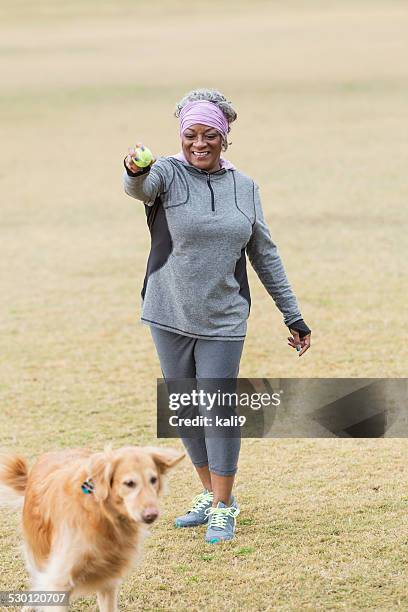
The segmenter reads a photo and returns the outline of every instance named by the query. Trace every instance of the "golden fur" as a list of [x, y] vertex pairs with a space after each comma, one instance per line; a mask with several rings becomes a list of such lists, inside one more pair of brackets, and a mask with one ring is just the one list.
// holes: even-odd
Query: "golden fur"
[[[158, 517], [158, 499], [163, 490], [165, 473], [184, 457], [184, 453], [170, 449], [130, 447], [96, 453], [81, 448], [43, 454], [30, 471], [25, 460], [18, 456], [0, 455], [0, 502], [22, 506], [22, 522], [27, 565], [32, 581], [32, 590], [56, 590], [69, 591], [71, 597], [97, 592], [100, 612], [115, 612], [117, 592], [121, 582], [138, 557], [143, 536], [147, 533], [146, 526]], [[89, 478], [95, 487], [91, 494], [85, 494], [80, 487]], [[69, 609], [52, 607], [53, 611]]]

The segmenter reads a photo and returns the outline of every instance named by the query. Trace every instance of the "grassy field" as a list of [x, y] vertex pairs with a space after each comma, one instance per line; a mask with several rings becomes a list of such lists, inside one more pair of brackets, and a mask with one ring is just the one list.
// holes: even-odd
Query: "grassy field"
[[[136, 140], [143, 140], [158, 155], [178, 152], [178, 124], [172, 114], [175, 103], [192, 87], [205, 86], [220, 88], [234, 103], [240, 116], [232, 128], [228, 158], [260, 184], [266, 216], [307, 321], [313, 330], [313, 348], [299, 360], [287, 346], [282, 317], [254, 274], [250, 275], [253, 305], [240, 376], [255, 377], [406, 377], [408, 356], [406, 337], [407, 185], [408, 7], [401, 1], [220, 2], [192, 3], [171, 0], [145, 4], [121, 0], [71, 0], [67, 2], [3, 0], [0, 10], [1, 114], [1, 349], [1, 449], [18, 451], [31, 458], [50, 448], [85, 445], [98, 450], [109, 439], [117, 446], [155, 442], [155, 378], [161, 374], [148, 329], [139, 323], [139, 299], [149, 244], [143, 206], [122, 193], [123, 155]], [[198, 487], [187, 460], [172, 476], [161, 522], [152, 529], [143, 562], [121, 589], [121, 609], [126, 610], [368, 610], [408, 609], [407, 566], [408, 531], [405, 440], [244, 440], [236, 491], [241, 505], [237, 536], [230, 547], [205, 547], [202, 530], [176, 531], [171, 519], [184, 508]], [[17, 516], [0, 513], [0, 589], [26, 588], [26, 573], [18, 552]], [[95, 610], [95, 601], [87, 598], [71, 606], [74, 611]]]

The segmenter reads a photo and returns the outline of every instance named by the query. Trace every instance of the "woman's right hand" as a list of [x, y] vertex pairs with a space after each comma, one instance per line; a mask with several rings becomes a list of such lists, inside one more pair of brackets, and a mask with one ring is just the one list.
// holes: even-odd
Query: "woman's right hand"
[[[128, 154], [125, 159], [125, 163], [127, 167], [131, 172], [136, 173], [142, 170], [144, 169], [138, 166], [134, 163], [133, 158], [136, 154], [136, 148], [140, 148], [140, 147], [144, 146], [142, 142], [137, 142], [135, 147], [132, 147], [128, 149]], [[154, 163], [155, 159], [154, 156], [150, 165]]]

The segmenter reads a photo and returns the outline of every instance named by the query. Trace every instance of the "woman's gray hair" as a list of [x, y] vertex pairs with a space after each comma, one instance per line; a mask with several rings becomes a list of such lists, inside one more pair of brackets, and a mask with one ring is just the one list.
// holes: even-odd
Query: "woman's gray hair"
[[[196, 100], [204, 100], [215, 103], [223, 113], [228, 123], [228, 134], [230, 131], [230, 124], [237, 119], [237, 114], [232, 105], [220, 91], [213, 89], [206, 89], [202, 88], [193, 90], [188, 93], [177, 103], [174, 114], [178, 118], [181, 110], [187, 103]], [[222, 150], [226, 151], [228, 147], [228, 143], [227, 138], [223, 137], [222, 144]]]

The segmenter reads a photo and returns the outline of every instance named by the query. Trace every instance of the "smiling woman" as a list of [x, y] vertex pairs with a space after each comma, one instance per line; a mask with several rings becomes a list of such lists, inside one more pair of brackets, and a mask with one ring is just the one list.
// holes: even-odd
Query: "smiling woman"
[[187, 129], [183, 134], [182, 139], [182, 148], [184, 155], [188, 162], [209, 172], [213, 172], [220, 169], [220, 158], [222, 139], [221, 134], [213, 129], [204, 125], [196, 124]]
[[[197, 386], [206, 385], [206, 379], [237, 379], [251, 302], [246, 267], [246, 255], [282, 314], [292, 334], [288, 342], [301, 356], [310, 346], [310, 330], [302, 319], [296, 299], [287, 279], [281, 259], [264, 220], [258, 187], [253, 180], [236, 169], [232, 163], [222, 158], [220, 153], [228, 148], [227, 135], [237, 115], [232, 106], [221, 93], [215, 90], [199, 89], [191, 92], [178, 103], [175, 114], [180, 120], [181, 153], [159, 158], [146, 168], [139, 168], [135, 150], [130, 150], [125, 162], [124, 186], [127, 194], [144, 202], [151, 236], [151, 247], [143, 289], [142, 321], [150, 327], [165, 379], [197, 379]], [[176, 519], [176, 527], [190, 527], [208, 523], [205, 542], [214, 543], [233, 539], [235, 531], [235, 519], [240, 509], [232, 493], [240, 447], [239, 426], [230, 437], [212, 436], [204, 424], [198, 437], [182, 439], [204, 488], [194, 499], [189, 511]], [[199, 405], [200, 413], [205, 414], [207, 406]]]

